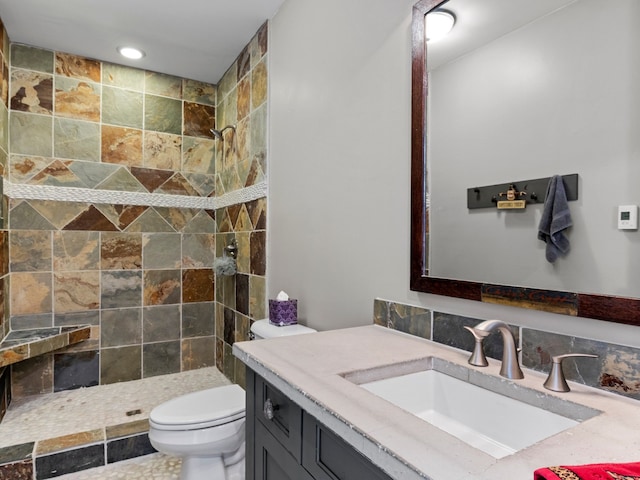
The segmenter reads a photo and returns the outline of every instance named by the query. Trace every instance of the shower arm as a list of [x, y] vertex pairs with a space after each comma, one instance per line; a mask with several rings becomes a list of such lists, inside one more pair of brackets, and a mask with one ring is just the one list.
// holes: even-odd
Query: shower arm
[[224, 139], [222, 133], [228, 129], [229, 129], [233, 130], [235, 134], [236, 129], [235, 125], [228, 125], [223, 128], [219, 130], [211, 128], [210, 131], [214, 136], [216, 138], [222, 141], [224, 141]]

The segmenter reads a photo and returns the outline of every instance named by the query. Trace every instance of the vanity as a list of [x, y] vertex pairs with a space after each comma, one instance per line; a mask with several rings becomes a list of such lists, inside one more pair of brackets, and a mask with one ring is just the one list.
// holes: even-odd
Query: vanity
[[[233, 352], [247, 366], [247, 479], [389, 479], [459, 479], [532, 478], [534, 470], [543, 466], [637, 461], [640, 448], [640, 406], [637, 401], [573, 383], [569, 393], [554, 393], [542, 387], [547, 375], [524, 369], [525, 379], [509, 380], [499, 376], [500, 362], [489, 359], [489, 367], [475, 367], [468, 364], [469, 353], [378, 326], [372, 325], [298, 336], [234, 343]], [[436, 426], [399, 402], [413, 395], [403, 391], [397, 401], [375, 390], [374, 384], [391, 380], [404, 379], [430, 372], [458, 379], [464, 386], [511, 398], [515, 403], [539, 410], [544, 416], [537, 423], [547, 423], [545, 415], [560, 416], [567, 422], [551, 433], [543, 432], [541, 437], [498, 454], [473, 443], [442, 425]], [[486, 426], [515, 439], [535, 431], [535, 425], [526, 423], [529, 413], [521, 414], [522, 422], [510, 418], [502, 427], [499, 419], [510, 405], [492, 411], [493, 398], [481, 408], [479, 394], [459, 392], [454, 397], [464, 400], [461, 410], [469, 413], [469, 418], [484, 418]], [[436, 384], [427, 388], [446, 392], [458, 387]], [[416, 391], [415, 398], [425, 395]]]
[[307, 412], [303, 408], [274, 387], [261, 376], [247, 369], [247, 479], [282, 480], [347, 480], [352, 479], [393, 480], [376, 467], [366, 458]]

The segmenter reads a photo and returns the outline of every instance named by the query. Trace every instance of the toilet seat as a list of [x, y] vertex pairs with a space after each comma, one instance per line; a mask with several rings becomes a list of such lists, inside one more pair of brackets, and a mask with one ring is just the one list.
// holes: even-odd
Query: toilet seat
[[150, 426], [159, 430], [194, 430], [207, 428], [225, 424], [241, 419], [245, 417], [245, 391], [239, 386], [234, 384], [191, 393], [170, 400], [154, 408], [149, 415]]

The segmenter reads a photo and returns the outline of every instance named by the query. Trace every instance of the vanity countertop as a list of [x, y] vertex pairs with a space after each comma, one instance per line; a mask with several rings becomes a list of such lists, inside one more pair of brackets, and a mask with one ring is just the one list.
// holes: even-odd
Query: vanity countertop
[[500, 378], [517, 389], [521, 387], [537, 390], [541, 396], [549, 395], [597, 409], [603, 413], [525, 449], [501, 459], [494, 458], [376, 396], [344, 378], [344, 374], [417, 360], [432, 356], [472, 369], [498, 376], [499, 362], [489, 359], [490, 367], [480, 368], [466, 364], [470, 353], [371, 324], [367, 326], [302, 335], [234, 343], [234, 354], [253, 370], [284, 393], [395, 479], [465, 480], [470, 479], [532, 479], [534, 470], [547, 466], [613, 462], [635, 462], [640, 460], [640, 402], [571, 382], [571, 392], [556, 394], [541, 387], [547, 375], [524, 369], [525, 379], [515, 381]]

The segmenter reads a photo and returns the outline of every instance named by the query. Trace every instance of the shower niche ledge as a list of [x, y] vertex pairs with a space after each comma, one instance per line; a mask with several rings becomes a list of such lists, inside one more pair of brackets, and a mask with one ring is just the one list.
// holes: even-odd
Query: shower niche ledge
[[9, 365], [25, 360], [71, 345], [76, 344], [90, 338], [91, 327], [87, 325], [80, 326], [50, 327], [19, 330], [12, 330], [4, 337], [0, 343], [0, 368]]

